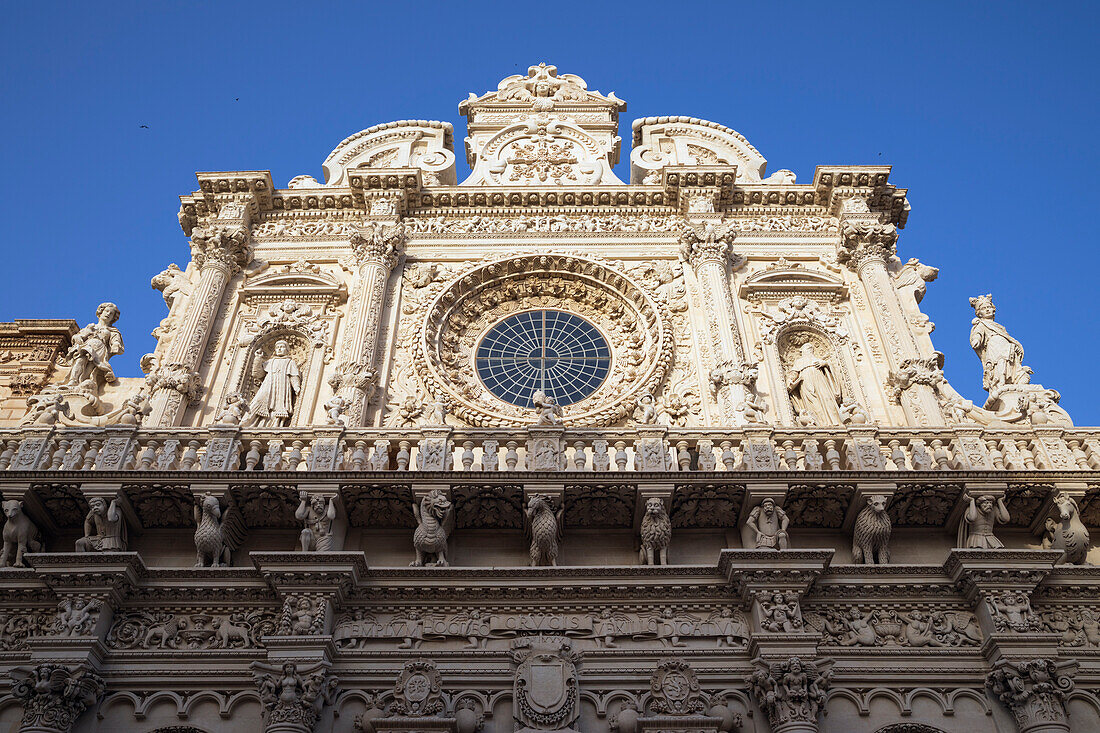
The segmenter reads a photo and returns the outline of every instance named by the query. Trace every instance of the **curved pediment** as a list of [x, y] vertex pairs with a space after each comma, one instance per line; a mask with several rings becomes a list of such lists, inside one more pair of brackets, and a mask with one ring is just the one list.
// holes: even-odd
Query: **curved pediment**
[[278, 267], [249, 278], [241, 288], [242, 298], [262, 296], [294, 297], [338, 303], [346, 301], [347, 291], [346, 286], [333, 275], [323, 270], [318, 266], [301, 261]]
[[340, 143], [325, 160], [323, 167], [326, 186], [347, 185], [347, 172], [357, 168], [421, 168], [427, 185], [450, 185], [455, 183], [453, 143], [453, 126], [446, 122], [415, 120], [403, 120], [376, 125], [351, 136]]
[[795, 293], [806, 295], [820, 294], [835, 299], [841, 299], [847, 295], [847, 287], [841, 279], [831, 273], [806, 268], [800, 263], [794, 263], [781, 260], [764, 269], [750, 275], [741, 286], [740, 295], [747, 298], [772, 296], [783, 297]]
[[767, 161], [744, 137], [731, 128], [702, 119], [680, 116], [663, 116], [637, 119], [633, 124], [633, 145], [631, 153], [631, 183], [654, 183], [661, 170], [670, 166], [736, 165], [738, 182], [760, 182], [764, 174]]

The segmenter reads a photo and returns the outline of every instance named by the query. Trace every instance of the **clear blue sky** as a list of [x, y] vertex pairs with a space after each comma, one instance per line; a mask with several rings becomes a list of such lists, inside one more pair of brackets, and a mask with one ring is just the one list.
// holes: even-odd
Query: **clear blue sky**
[[116, 360], [119, 375], [140, 375], [137, 360], [154, 346], [149, 333], [164, 315], [163, 301], [147, 284], [169, 262], [187, 263], [189, 249], [176, 221], [179, 195], [196, 189], [195, 171], [270, 169], [279, 187], [301, 172], [321, 177], [320, 164], [340, 139], [375, 123], [408, 118], [452, 120], [460, 139], [464, 129], [456, 108], [467, 92], [492, 90], [500, 78], [543, 60], [629, 102], [620, 127], [626, 144], [633, 118], [652, 115], [692, 115], [729, 125], [746, 136], [769, 160], [769, 169], [790, 168], [806, 183], [817, 164], [891, 164], [893, 182], [908, 189], [913, 209], [898, 252], [942, 268], [922, 305], [937, 326], [932, 339], [947, 356], [947, 375], [959, 391], [981, 403], [980, 365], [967, 343], [971, 294], [993, 292], [1000, 319], [1024, 345], [1037, 382], [1059, 390], [1077, 425], [1100, 425], [1100, 393], [1091, 387], [1098, 358], [1093, 252], [1096, 244], [1097, 87], [1099, 3], [760, 3], [631, 2], [627, 3], [273, 3], [6, 3], [0, 35], [0, 164], [0, 242], [5, 254], [0, 290], [0, 318], [70, 317], [87, 324], [98, 302], [109, 299], [120, 305], [127, 353]]

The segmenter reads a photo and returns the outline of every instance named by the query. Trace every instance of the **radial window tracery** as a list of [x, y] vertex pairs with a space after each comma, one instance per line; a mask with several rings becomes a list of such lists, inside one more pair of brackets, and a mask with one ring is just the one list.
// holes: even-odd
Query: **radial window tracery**
[[595, 392], [609, 373], [611, 356], [607, 341], [593, 324], [574, 314], [553, 310], [539, 310], [515, 314], [494, 325], [481, 340], [476, 353], [476, 366], [480, 379], [490, 392], [504, 401], [523, 407], [532, 407], [532, 395], [540, 389], [562, 406], [580, 401]]

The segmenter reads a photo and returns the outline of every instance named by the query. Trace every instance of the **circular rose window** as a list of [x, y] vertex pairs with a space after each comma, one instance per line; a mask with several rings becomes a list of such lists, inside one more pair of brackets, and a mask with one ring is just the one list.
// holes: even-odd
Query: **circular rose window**
[[486, 389], [501, 400], [522, 407], [532, 407], [532, 397], [536, 391], [541, 391], [563, 406], [579, 402], [597, 391], [608, 375], [611, 363], [611, 350], [605, 338], [592, 323], [575, 314], [556, 310], [536, 310], [517, 313], [497, 323], [486, 332], [477, 347], [475, 363], [478, 375]]

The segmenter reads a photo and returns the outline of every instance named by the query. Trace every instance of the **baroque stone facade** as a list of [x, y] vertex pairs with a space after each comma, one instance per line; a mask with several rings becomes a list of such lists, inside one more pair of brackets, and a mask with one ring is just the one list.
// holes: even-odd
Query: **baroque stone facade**
[[1100, 429], [1079, 428], [1024, 363], [1024, 349], [997, 317], [992, 295], [974, 296], [971, 340], [989, 397], [972, 403], [947, 384], [920, 303], [937, 269], [897, 254], [910, 206], [885, 166], [821, 166], [806, 184], [785, 169], [769, 174], [762, 154], [732, 128], [691, 117], [649, 117], [633, 122], [628, 183], [617, 177], [623, 101], [542, 63], [462, 102], [470, 177], [457, 181], [452, 124], [412, 119], [377, 125], [347, 138], [323, 162], [323, 182], [304, 174], [277, 189], [267, 171], [203, 173], [178, 210], [191, 258], [152, 277], [167, 309], [140, 379], [116, 375], [111, 360], [124, 349], [124, 313], [106, 301], [83, 328], [68, 320], [0, 323], [0, 485], [5, 513], [0, 578], [0, 729], [28, 731], [357, 731], [808, 732], [1087, 731], [1100, 729], [1100, 609], [1090, 536], [1100, 520]]

